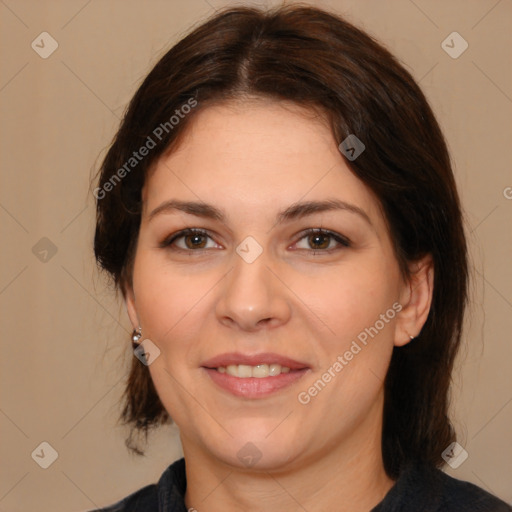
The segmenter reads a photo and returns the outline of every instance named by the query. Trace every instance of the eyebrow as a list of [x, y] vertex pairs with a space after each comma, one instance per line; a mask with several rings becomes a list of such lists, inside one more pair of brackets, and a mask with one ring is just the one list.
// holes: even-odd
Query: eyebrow
[[[276, 224], [280, 224], [305, 217], [317, 213], [332, 211], [347, 211], [357, 215], [365, 220], [369, 225], [374, 227], [367, 213], [361, 208], [353, 204], [337, 199], [328, 199], [320, 201], [308, 201], [295, 203], [278, 213], [276, 219]], [[219, 221], [225, 223], [226, 219], [225, 213], [221, 210], [212, 205], [202, 202], [171, 200], [167, 200], [151, 211], [148, 217], [148, 221], [150, 221], [159, 214], [172, 213], [176, 211], [181, 211], [190, 215]]]

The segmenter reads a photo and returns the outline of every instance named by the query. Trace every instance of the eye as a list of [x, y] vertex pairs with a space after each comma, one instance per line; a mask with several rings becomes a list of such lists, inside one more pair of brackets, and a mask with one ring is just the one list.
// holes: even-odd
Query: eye
[[[160, 245], [161, 248], [169, 247], [184, 251], [193, 251], [214, 248], [218, 247], [213, 241], [208, 232], [195, 228], [187, 228], [172, 235], [163, 241]], [[213, 243], [213, 247], [207, 245], [209, 238]]]
[[[319, 228], [315, 228], [304, 231], [298, 241], [294, 244], [295, 248], [302, 250], [311, 251], [316, 254], [333, 252], [341, 247], [350, 247], [350, 241], [345, 237], [335, 232]], [[158, 245], [162, 248], [170, 248], [174, 250], [190, 252], [198, 252], [202, 250], [219, 248], [207, 231], [197, 228], [187, 228], [171, 235]], [[300, 243], [305, 243], [306, 247], [300, 247]], [[207, 244], [210, 239], [211, 245]]]
[[[295, 245], [300, 249], [308, 250], [312, 250], [314, 254], [325, 252], [329, 253], [341, 247], [350, 247], [350, 241], [346, 238], [338, 233], [318, 228], [314, 229], [310, 229], [304, 232], [299, 240]], [[298, 244], [304, 239], [307, 247], [298, 247]]]

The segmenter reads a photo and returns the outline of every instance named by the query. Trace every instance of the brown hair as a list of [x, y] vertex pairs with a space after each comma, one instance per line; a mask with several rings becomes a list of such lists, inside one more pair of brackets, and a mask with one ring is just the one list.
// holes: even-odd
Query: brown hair
[[[459, 346], [467, 293], [467, 253], [460, 205], [445, 141], [426, 99], [412, 77], [382, 45], [337, 15], [313, 7], [290, 5], [267, 11], [245, 7], [225, 9], [191, 32], [160, 59], [135, 94], [102, 165], [97, 190], [97, 220], [94, 249], [98, 264], [111, 275], [116, 286], [124, 292], [131, 282], [131, 267], [140, 224], [141, 192], [148, 169], [180, 140], [192, 118], [202, 109], [220, 101], [243, 100], [252, 96], [288, 101], [322, 111], [338, 143], [354, 133], [367, 147], [356, 160], [347, 162], [354, 174], [376, 194], [385, 213], [399, 266], [408, 277], [408, 263], [431, 253], [434, 266], [434, 286], [431, 310], [418, 339], [402, 347], [395, 347], [386, 379], [382, 447], [386, 472], [395, 479], [406, 461], [419, 459], [440, 467], [443, 463], [441, 452], [456, 438], [447, 415], [449, 386], [454, 359]], [[134, 357], [124, 396], [123, 421], [133, 427], [126, 445], [142, 454], [131, 442], [133, 432], [139, 433], [170, 420], [157, 395], [147, 368]], [[146, 156], [126, 167], [134, 151], [146, 144], [149, 137], [156, 144]], [[174, 125], [168, 121], [191, 99], [198, 105]]]

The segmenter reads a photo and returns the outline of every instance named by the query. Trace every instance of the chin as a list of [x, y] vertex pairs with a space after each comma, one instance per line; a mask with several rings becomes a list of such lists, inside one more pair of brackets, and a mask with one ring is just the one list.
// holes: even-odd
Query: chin
[[289, 425], [281, 430], [275, 427], [280, 423], [273, 420], [262, 421], [258, 418], [256, 426], [254, 420], [248, 421], [249, 425], [245, 422], [245, 428], [234, 428], [233, 422], [227, 430], [234, 436], [232, 437], [223, 436], [223, 440], [211, 451], [214, 455], [225, 463], [238, 469], [245, 469], [253, 471], [283, 470], [303, 453], [306, 447], [299, 447], [300, 439], [304, 439], [303, 434], [299, 437], [291, 433]]
[[231, 446], [236, 449], [233, 451], [219, 453], [217, 456], [227, 464], [241, 470], [245, 469], [252, 472], [263, 472], [280, 470], [284, 470], [299, 456], [299, 450], [294, 446], [281, 443], [271, 442], [254, 442], [246, 440], [240, 440], [240, 444], [236, 446]]

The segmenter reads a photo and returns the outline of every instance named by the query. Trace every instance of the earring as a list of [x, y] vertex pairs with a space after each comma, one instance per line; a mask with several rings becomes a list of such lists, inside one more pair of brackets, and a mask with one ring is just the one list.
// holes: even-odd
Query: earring
[[140, 338], [142, 337], [142, 330], [140, 326], [135, 330], [133, 331], [132, 336], [132, 345], [135, 347], [139, 345]]
[[410, 335], [409, 334], [410, 340], [416, 339], [415, 338], [415, 337]]

